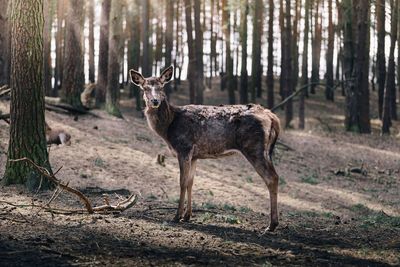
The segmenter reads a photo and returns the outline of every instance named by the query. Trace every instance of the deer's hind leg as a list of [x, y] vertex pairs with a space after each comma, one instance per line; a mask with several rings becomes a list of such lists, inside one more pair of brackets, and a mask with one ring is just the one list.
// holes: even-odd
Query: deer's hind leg
[[192, 215], [192, 187], [193, 185], [196, 168], [196, 164], [197, 160], [192, 160], [191, 162], [191, 166], [189, 176], [189, 178], [187, 182], [187, 207], [183, 220], [185, 221], [189, 221]]
[[250, 162], [257, 172], [262, 178], [266, 184], [268, 188], [270, 197], [270, 224], [266, 231], [274, 231], [279, 224], [278, 219], [277, 201], [278, 195], [278, 189], [279, 177], [275, 169], [271, 160], [267, 155], [266, 157], [264, 149], [259, 149], [259, 151], [242, 151], [243, 154], [249, 162]]
[[185, 196], [189, 186], [191, 170], [191, 164], [192, 160], [189, 152], [189, 155], [178, 155], [178, 158], [180, 170], [180, 195], [178, 208], [177, 213], [174, 219], [175, 222], [179, 222], [183, 217], [184, 212]]

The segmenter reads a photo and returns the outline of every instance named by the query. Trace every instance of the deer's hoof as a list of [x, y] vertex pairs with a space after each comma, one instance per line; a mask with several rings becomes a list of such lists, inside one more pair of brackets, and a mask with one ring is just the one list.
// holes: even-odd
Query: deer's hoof
[[184, 216], [183, 221], [185, 222], [189, 222], [191, 217], [191, 214], [190, 213], [186, 213]]

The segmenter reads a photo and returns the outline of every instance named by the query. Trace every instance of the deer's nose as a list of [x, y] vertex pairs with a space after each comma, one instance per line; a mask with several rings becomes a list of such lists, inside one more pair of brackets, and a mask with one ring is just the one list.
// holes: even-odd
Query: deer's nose
[[152, 99], [151, 102], [154, 106], [158, 106], [159, 105], [159, 101], [156, 99]]

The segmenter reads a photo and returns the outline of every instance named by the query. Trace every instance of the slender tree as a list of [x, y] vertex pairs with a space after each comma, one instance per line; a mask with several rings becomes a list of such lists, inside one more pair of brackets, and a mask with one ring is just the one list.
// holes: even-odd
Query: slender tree
[[292, 38], [292, 80], [293, 88], [296, 88], [298, 83], [299, 69], [299, 44], [298, 46], [299, 33], [298, 26], [300, 18], [302, 0], [295, 0], [295, 7], [294, 5], [295, 11], [294, 9], [295, 14], [292, 27], [293, 28], [292, 33], [293, 31]]
[[149, 42], [150, 36], [150, 23], [149, 25], [150, 17], [150, 5], [149, 0], [142, 0], [141, 6], [142, 10], [142, 32], [141, 30], [142, 37], [141, 35], [142, 43], [142, 74], [146, 77], [150, 77], [152, 74], [151, 53], [151, 46]]
[[322, 12], [320, 12], [320, 10], [321, 0], [315, 0], [315, 4], [314, 33], [314, 37], [312, 43], [312, 64], [311, 83], [311, 88], [310, 93], [315, 94], [316, 83], [319, 81], [320, 63], [321, 48], [322, 40]]
[[[310, 17], [309, 19], [310, 5], [310, 0], [305, 0], [304, 11], [305, 9], [304, 24], [303, 47], [302, 64], [301, 85], [302, 87], [307, 85], [308, 83], [308, 63], [309, 29], [309, 25]], [[304, 130], [305, 126], [305, 94], [306, 96], [305, 89], [300, 93], [299, 108], [299, 128]]]
[[109, 29], [109, 39], [108, 68], [107, 86], [106, 89], [106, 111], [110, 114], [117, 117], [123, 117], [119, 109], [119, 79], [121, 59], [121, 53], [120, 53], [122, 44], [121, 39], [123, 33], [122, 22], [122, 18], [121, 14], [123, 9], [122, 1], [118, 0], [111, 0], [110, 20]]
[[190, 103], [195, 103], [195, 84], [194, 73], [196, 66], [195, 62], [196, 60], [195, 50], [194, 45], [193, 30], [192, 19], [192, 5], [190, 0], [184, 0], [186, 25], [187, 38], [188, 42], [189, 61], [187, 74], [189, 82], [189, 99]]
[[[285, 63], [283, 71], [283, 76], [285, 81], [284, 84], [285, 85], [284, 89], [284, 93], [285, 97], [287, 97], [292, 94], [293, 90], [292, 71], [292, 59], [291, 46], [287, 45], [285, 48]], [[285, 39], [288, 45], [292, 43], [292, 33], [291, 16], [290, 12], [291, 8], [291, 0], [286, 0], [285, 19]], [[285, 127], [289, 127], [291, 122], [293, 118], [293, 104], [292, 100], [289, 100], [286, 105], [285, 112]]]
[[65, 50], [64, 55], [64, 62], [61, 98], [62, 101], [77, 108], [81, 108], [82, 106], [80, 95], [84, 87], [84, 74], [83, 51], [83, 33], [84, 11], [83, 2], [79, 0], [70, 0], [68, 3], [66, 22]]
[[228, 94], [229, 104], [235, 104], [236, 100], [235, 101], [234, 85], [233, 62], [231, 44], [231, 36], [230, 9], [228, 0], [222, 0], [222, 16], [223, 30], [225, 41], [225, 59], [226, 71], [226, 75]]
[[0, 1], [0, 85], [5, 84], [9, 84], [10, 52], [10, 44], [9, 46], [10, 38], [9, 22], [8, 18], [7, 13], [9, 2], [8, 0]]
[[43, 34], [43, 54], [44, 60], [43, 79], [43, 83], [45, 91], [45, 95], [51, 96], [53, 95], [52, 90], [51, 78], [52, 78], [51, 54], [51, 35], [54, 10], [54, 0], [43, 0], [44, 23]]
[[56, 44], [56, 52], [54, 78], [54, 82], [53, 95], [58, 97], [58, 91], [61, 86], [62, 79], [63, 75], [63, 70], [64, 50], [65, 28], [63, 25], [65, 21], [65, 14], [66, 0], [58, 0], [57, 3], [57, 21]]
[[[171, 66], [172, 62], [173, 40], [173, 34], [174, 30], [173, 26], [174, 16], [174, 1], [170, 0], [165, 0], [166, 23], [165, 40], [165, 67]], [[171, 91], [171, 85], [172, 84], [168, 83], [164, 86], [166, 91], [168, 97]]]
[[274, 46], [273, 48], [274, 40], [273, 30], [274, 22], [274, 2], [273, 0], [269, 0], [269, 8], [268, 29], [268, 56], [267, 81], [267, 106], [271, 109], [274, 105], [274, 79], [273, 75], [274, 55], [273, 56]]
[[241, 51], [241, 67], [240, 94], [240, 103], [244, 104], [248, 102], [248, 84], [247, 59], [248, 54], [247, 53], [247, 19], [249, 8], [248, 4], [248, 0], [242, 0], [241, 3], [240, 27]]
[[42, 189], [48, 189], [51, 185], [50, 181], [35, 170], [27, 162], [13, 162], [12, 160], [18, 159], [26, 157], [37, 163], [36, 164], [45, 168], [51, 173], [51, 170], [46, 147], [43, 78], [43, 41], [42, 37], [44, 23], [43, 18], [43, 2], [36, 0], [13, 0], [11, 3], [11, 69], [11, 100], [10, 115], [11, 113], [10, 138], [8, 152], [8, 158], [4, 177], [2, 181], [4, 185], [15, 184], [25, 184], [29, 189], [34, 190], [40, 185]]
[[95, 81], [95, 64], [94, 57], [95, 59], [94, 50], [94, 0], [89, 0], [87, 8], [88, 17], [89, 37], [88, 35], [89, 47], [89, 81], [92, 83], [96, 82]]
[[377, 55], [376, 60], [377, 72], [378, 94], [378, 105], [379, 117], [382, 118], [383, 104], [383, 100], [385, 88], [386, 73], [385, 50], [385, 4], [386, 0], [376, 0], [376, 4], [377, 36]]
[[382, 134], [390, 134], [391, 121], [392, 117], [391, 105], [392, 99], [396, 96], [392, 94], [395, 90], [395, 61], [394, 56], [395, 48], [397, 40], [397, 26], [398, 14], [399, 0], [391, 0], [391, 8], [392, 12], [391, 17], [391, 37], [389, 58], [388, 63], [388, 67], [386, 79], [386, 87], [384, 93], [384, 98], [382, 120]]
[[333, 18], [332, 4], [332, 0], [328, 0], [328, 45], [326, 55], [326, 82], [325, 95], [327, 100], [333, 101], [334, 99], [334, 93], [333, 89], [334, 85], [333, 76], [333, 65], [334, 35]]
[[194, 0], [194, 12], [195, 32], [196, 38], [194, 46], [195, 48], [195, 60], [196, 70], [195, 75], [196, 95], [195, 99], [197, 104], [203, 104], [204, 79], [204, 75], [203, 52], [203, 37], [202, 26], [200, 22], [200, 4], [201, 0]]
[[109, 37], [109, 21], [111, 5], [111, 0], [102, 0], [101, 13], [100, 27], [99, 52], [99, 56], [98, 65], [97, 72], [98, 70], [96, 89], [96, 106], [100, 106], [105, 103], [108, 72], [108, 57], [109, 45], [108, 41]]
[[261, 46], [263, 23], [263, 5], [262, 0], [255, 0], [254, 3], [253, 31], [252, 57], [252, 80], [250, 89], [251, 95], [251, 99], [254, 103], [256, 96], [261, 98], [262, 94], [262, 76], [261, 53]]

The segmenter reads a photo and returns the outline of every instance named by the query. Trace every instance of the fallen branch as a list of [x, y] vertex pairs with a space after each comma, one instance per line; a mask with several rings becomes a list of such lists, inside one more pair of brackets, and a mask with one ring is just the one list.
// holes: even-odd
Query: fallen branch
[[[132, 194], [131, 196], [124, 200], [117, 203], [117, 205], [110, 205], [106, 200], [106, 204], [101, 206], [93, 207], [92, 206], [87, 196], [78, 190], [69, 186], [68, 184], [64, 184], [59, 180], [55, 177], [55, 174], [51, 174], [47, 169], [38, 165], [30, 159], [25, 157], [20, 159], [10, 160], [12, 162], [19, 162], [23, 161], [28, 163], [34, 167], [37, 171], [45, 177], [59, 186], [60, 188], [78, 196], [81, 201], [84, 205], [86, 209], [84, 210], [71, 210], [57, 209], [53, 209], [49, 207], [41, 206], [40, 207], [48, 211], [52, 211], [57, 210], [62, 212], [73, 213], [86, 213], [92, 214], [96, 212], [101, 213], [113, 212], [117, 211], [121, 212], [131, 207], [136, 203], [137, 199], [136, 195]], [[52, 200], [54, 200], [56, 192], [48, 203], [48, 206]]]

